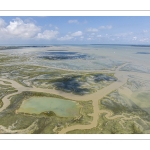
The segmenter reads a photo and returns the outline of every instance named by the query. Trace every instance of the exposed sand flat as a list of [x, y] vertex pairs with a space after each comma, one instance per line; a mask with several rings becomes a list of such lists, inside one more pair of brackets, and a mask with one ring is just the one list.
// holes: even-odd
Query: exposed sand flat
[[122, 87], [118, 89], [119, 94], [127, 96], [129, 98], [130, 98], [133, 92], [128, 88], [126, 87]]

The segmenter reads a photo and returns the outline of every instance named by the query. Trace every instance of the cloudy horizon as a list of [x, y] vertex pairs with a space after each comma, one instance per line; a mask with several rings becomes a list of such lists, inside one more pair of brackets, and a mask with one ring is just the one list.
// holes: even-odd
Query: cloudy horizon
[[53, 16], [47, 17], [34, 17], [31, 16], [27, 17], [0, 17], [0, 44], [40, 44], [150, 44], [149, 25], [150, 27], [150, 17], [107, 17], [103, 16], [97, 17], [92, 16], [90, 17], [80, 17], [82, 16], [74, 17], [75, 16], [68, 17], [62, 16], [64, 17], [51, 17]]

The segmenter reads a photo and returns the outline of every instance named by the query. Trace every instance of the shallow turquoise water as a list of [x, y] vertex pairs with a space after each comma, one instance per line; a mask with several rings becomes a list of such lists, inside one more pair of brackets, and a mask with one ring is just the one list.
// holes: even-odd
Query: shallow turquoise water
[[79, 114], [79, 107], [76, 102], [69, 100], [62, 99], [58, 98], [48, 97], [31, 97], [30, 99], [24, 100], [18, 111], [19, 112], [21, 112], [33, 114], [40, 114], [41, 112], [48, 111], [53, 111], [57, 116], [66, 117], [73, 117]]

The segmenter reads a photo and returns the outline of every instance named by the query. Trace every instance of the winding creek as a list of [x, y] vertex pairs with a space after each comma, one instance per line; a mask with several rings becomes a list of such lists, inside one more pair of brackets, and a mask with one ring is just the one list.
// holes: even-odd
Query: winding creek
[[[111, 73], [113, 72], [115, 77], [118, 79], [118, 80], [109, 85], [108, 86], [101, 89], [94, 93], [81, 96], [77, 95], [72, 94], [74, 93], [67, 93], [53, 89], [45, 89], [33, 87], [34, 88], [26, 87], [25, 87], [14, 81], [13, 80], [0, 78], [1, 82], [0, 83], [6, 85], [5, 83], [2, 83], [2, 81], [6, 81], [12, 83], [8, 85], [10, 85], [16, 89], [17, 90], [19, 90], [15, 93], [10, 94], [4, 97], [3, 96], [2, 102], [3, 100], [3, 105], [0, 109], [0, 112], [7, 108], [10, 104], [10, 99], [9, 97], [23, 92], [24, 91], [42, 92], [47, 93], [58, 95], [59, 95], [65, 98], [76, 101], [87, 101], [92, 100], [93, 110], [93, 114], [90, 115], [94, 118], [90, 124], [86, 125], [75, 125], [66, 127], [59, 131], [60, 134], [66, 133], [73, 130], [78, 129], [90, 129], [97, 126], [99, 115], [102, 113], [106, 113], [106, 117], [109, 119], [113, 119], [121, 117], [123, 116], [118, 115], [120, 116], [110, 117], [113, 115], [107, 110], [100, 110], [99, 105], [99, 101], [104, 97], [113, 91], [118, 89], [120, 87], [126, 83], [129, 75], [137, 75], [143, 77], [150, 78], [150, 74], [135, 72], [120, 71], [118, 70], [126, 65], [127, 64], [124, 64], [120, 66], [114, 71], [110, 71]], [[101, 72], [106, 73], [104, 72], [106, 71], [100, 71]], [[107, 71], [105, 72], [108, 73], [109, 73], [109, 71]], [[123, 118], [126, 119], [128, 118]]]

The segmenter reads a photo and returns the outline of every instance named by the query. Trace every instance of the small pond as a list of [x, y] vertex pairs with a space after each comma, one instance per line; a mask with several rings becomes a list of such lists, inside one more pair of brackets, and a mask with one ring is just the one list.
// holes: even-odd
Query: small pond
[[76, 102], [70, 100], [60, 99], [62, 98], [46, 97], [31, 97], [31, 98], [24, 100], [19, 109], [18, 112], [20, 112], [32, 114], [39, 114], [43, 112], [49, 111], [53, 111], [57, 116], [64, 117], [76, 117], [74, 116], [79, 115], [79, 104], [78, 106]]

